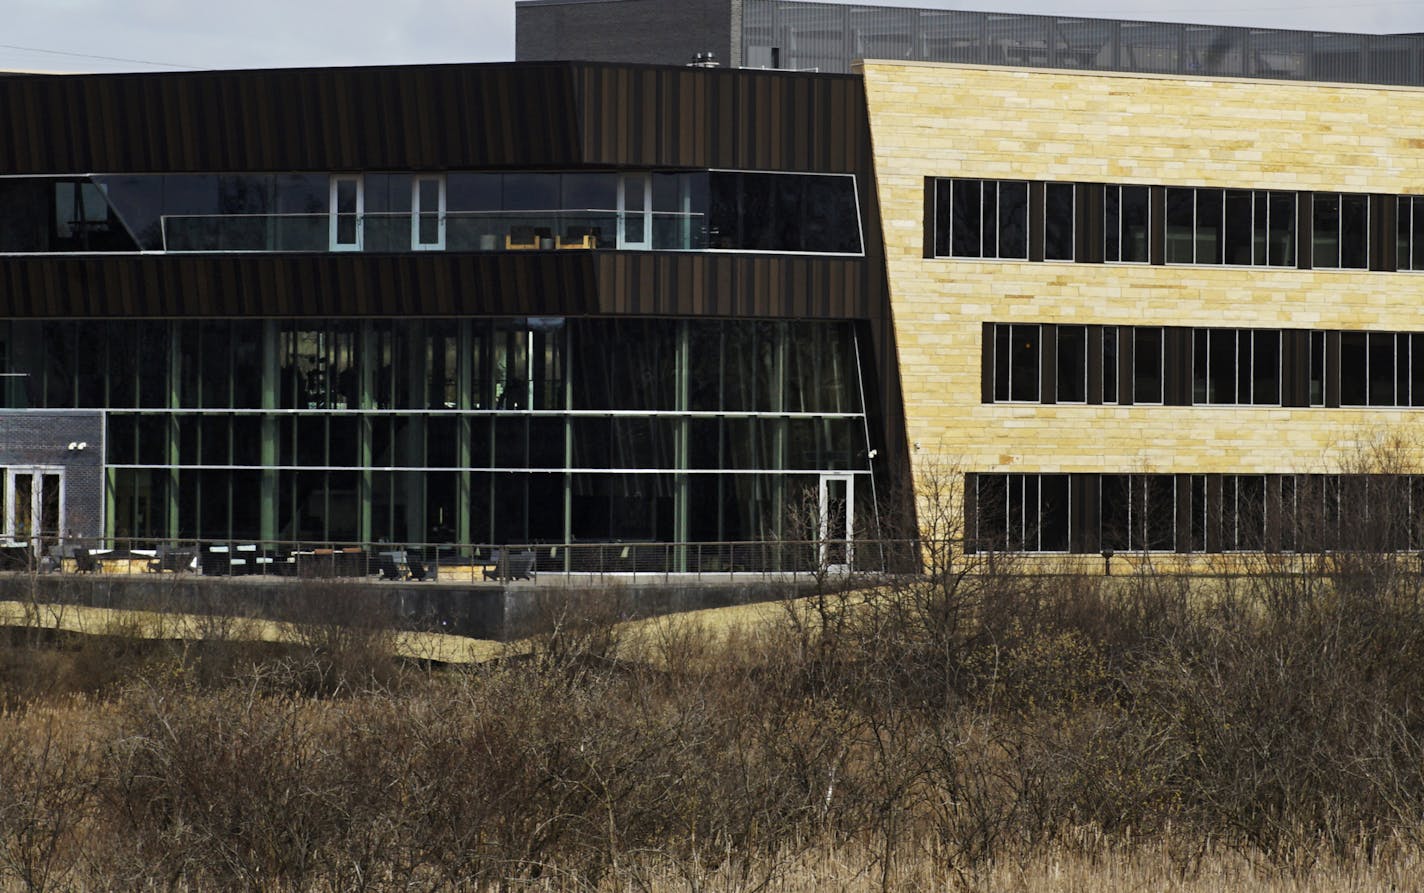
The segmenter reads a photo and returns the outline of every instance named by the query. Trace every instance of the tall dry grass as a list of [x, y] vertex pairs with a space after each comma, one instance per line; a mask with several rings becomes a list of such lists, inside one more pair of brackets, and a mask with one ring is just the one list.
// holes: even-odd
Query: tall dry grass
[[0, 643], [0, 889], [543, 890], [1321, 890], [1424, 889], [1424, 591], [1418, 574], [1372, 565], [1366, 553], [1289, 578], [1267, 568], [1201, 585], [1147, 570], [1129, 579], [1025, 574], [1001, 557], [974, 566], [949, 554], [925, 575], [837, 582], [748, 628], [721, 630], [672, 618], [632, 631], [610, 605], [548, 596], [548, 630], [488, 665], [438, 670], [394, 660], [378, 617], [342, 615], [348, 602], [333, 591], [328, 615], [301, 618], [306, 634], [284, 648], [218, 642], [138, 641], [124, 636], [44, 637], [23, 629]]

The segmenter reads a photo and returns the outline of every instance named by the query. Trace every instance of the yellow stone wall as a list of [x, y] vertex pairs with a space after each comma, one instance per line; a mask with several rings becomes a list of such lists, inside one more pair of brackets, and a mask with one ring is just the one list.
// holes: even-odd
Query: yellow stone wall
[[1424, 428], [1424, 412], [1334, 409], [987, 405], [980, 402], [981, 325], [984, 321], [1403, 330], [1424, 332], [1424, 274], [1314, 271], [1274, 268], [1119, 265], [923, 258], [924, 178], [940, 176], [1355, 192], [1424, 193], [1424, 89], [1066, 72], [948, 64], [869, 62], [863, 63], [909, 441], [920, 443], [917, 464], [932, 458], [972, 471], [1075, 472], [1307, 472], [1332, 470], [1358, 444], [1399, 425]]

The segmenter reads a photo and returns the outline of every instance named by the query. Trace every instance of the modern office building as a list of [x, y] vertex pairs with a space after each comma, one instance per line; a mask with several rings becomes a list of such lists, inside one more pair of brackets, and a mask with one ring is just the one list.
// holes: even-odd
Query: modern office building
[[[769, 0], [522, 0], [517, 5], [520, 59], [552, 53], [581, 58], [684, 62], [707, 50], [734, 67], [862, 73], [867, 93], [906, 425], [918, 476], [932, 463], [964, 470], [967, 535], [987, 547], [1096, 553], [1100, 548], [1194, 552], [1345, 543], [1363, 518], [1389, 522], [1374, 540], [1418, 549], [1424, 496], [1415, 478], [1383, 475], [1358, 458], [1371, 442], [1408, 428], [1424, 403], [1424, 334], [1415, 229], [1424, 232], [1424, 172], [1413, 112], [1424, 97], [1424, 36], [1352, 34]], [[718, 23], [706, 47], [635, 24], [650, 5]]]
[[763, 540], [786, 536], [790, 505], [805, 499], [869, 509], [876, 466], [904, 458], [863, 88], [858, 77], [542, 63], [0, 78], [0, 439], [5, 533], [253, 541], [531, 543]]
[[[875, 44], [846, 24], [868, 8], [838, 7], [838, 53], [871, 57], [850, 74], [754, 69], [807, 67], [800, 56], [751, 54], [758, 15], [811, 16], [822, 4], [742, 0], [707, 34], [727, 34], [729, 68], [586, 62], [130, 75], [0, 77], [0, 440], [5, 534], [42, 529], [149, 539], [542, 543], [737, 541], [881, 533], [884, 498], [953, 467], [973, 547], [1046, 552], [1141, 550], [1197, 553], [1337, 544], [1344, 528], [1402, 494], [1409, 511], [1390, 543], [1418, 547], [1419, 479], [1348, 463], [1373, 437], [1413, 425], [1424, 402], [1424, 139], [1414, 122], [1424, 110], [1419, 39], [1159, 26], [1160, 53], [1134, 24], [895, 9], [914, 40]], [[530, 1], [519, 7], [521, 57], [577, 29], [585, 48], [618, 47], [621, 15], [653, 0]], [[969, 42], [929, 40], [934, 15], [975, 18]], [[688, 56], [667, 30], [645, 50]]]

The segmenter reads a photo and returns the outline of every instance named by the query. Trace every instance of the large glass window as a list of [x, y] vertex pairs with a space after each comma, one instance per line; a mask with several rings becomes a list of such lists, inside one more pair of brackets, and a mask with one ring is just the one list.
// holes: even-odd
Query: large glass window
[[935, 187], [935, 255], [943, 257], [1002, 259], [1028, 259], [1028, 182], [972, 179], [943, 179], [937, 181]]
[[1313, 267], [1324, 269], [1368, 269], [1369, 213], [1369, 196], [1362, 194], [1338, 193], [1314, 193], [1312, 208]]
[[1424, 196], [1400, 196], [1397, 200], [1397, 212], [1396, 227], [1397, 233], [1396, 266], [1399, 271], [1424, 271]]
[[1040, 396], [1041, 327], [1033, 324], [995, 324], [993, 346], [994, 354], [994, 372], [993, 393], [995, 401], [1038, 401]]
[[977, 511], [973, 525], [974, 535], [969, 547], [976, 550], [1005, 551], [1059, 552], [1068, 550], [1070, 539], [1070, 519], [1069, 476], [1062, 474], [979, 474], [974, 476], [975, 496]]
[[1339, 370], [1340, 402], [1342, 406], [1404, 407], [1424, 406], [1424, 333], [1368, 332], [1340, 332], [1340, 353]]
[[563, 543], [581, 536], [791, 538], [788, 502], [820, 473], [868, 475], [869, 459], [854, 332], [850, 324], [808, 321], [530, 318], [344, 320], [0, 321], [0, 350], [8, 369], [27, 372], [6, 397], [6, 404], [105, 409], [113, 528], [140, 535], [332, 542], [484, 540]]
[[1193, 334], [1193, 399], [1196, 404], [1240, 405], [1244, 404], [1275, 405], [1280, 403], [1281, 361], [1281, 339], [1279, 330], [1219, 329], [1197, 329]]
[[724, 250], [858, 254], [862, 252], [858, 207], [852, 175], [797, 174], [726, 171], [708, 173], [707, 242], [709, 248]]
[[1175, 525], [1176, 515], [1175, 482], [1172, 475], [1145, 475], [1107, 474], [1100, 478], [1100, 540], [1102, 547], [1120, 551], [1172, 551], [1175, 547]]
[[1295, 262], [1295, 193], [1252, 190], [1171, 187], [1166, 190], [1166, 262], [1174, 263], [1280, 266], [1293, 266]]
[[1109, 262], [1149, 263], [1150, 193], [1148, 186], [1111, 185], [1104, 186], [1104, 259]]

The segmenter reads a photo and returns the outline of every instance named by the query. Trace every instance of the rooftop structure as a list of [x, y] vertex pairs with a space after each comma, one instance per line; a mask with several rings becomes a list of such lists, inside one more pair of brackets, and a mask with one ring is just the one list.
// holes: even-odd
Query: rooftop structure
[[1424, 85], [1424, 35], [1375, 35], [1090, 18], [778, 0], [520, 0], [516, 3], [518, 60], [565, 59], [686, 64], [699, 52], [711, 51], [728, 66], [847, 73], [856, 59], [951, 62], [1045, 68], [1221, 76], [1390, 85]]

